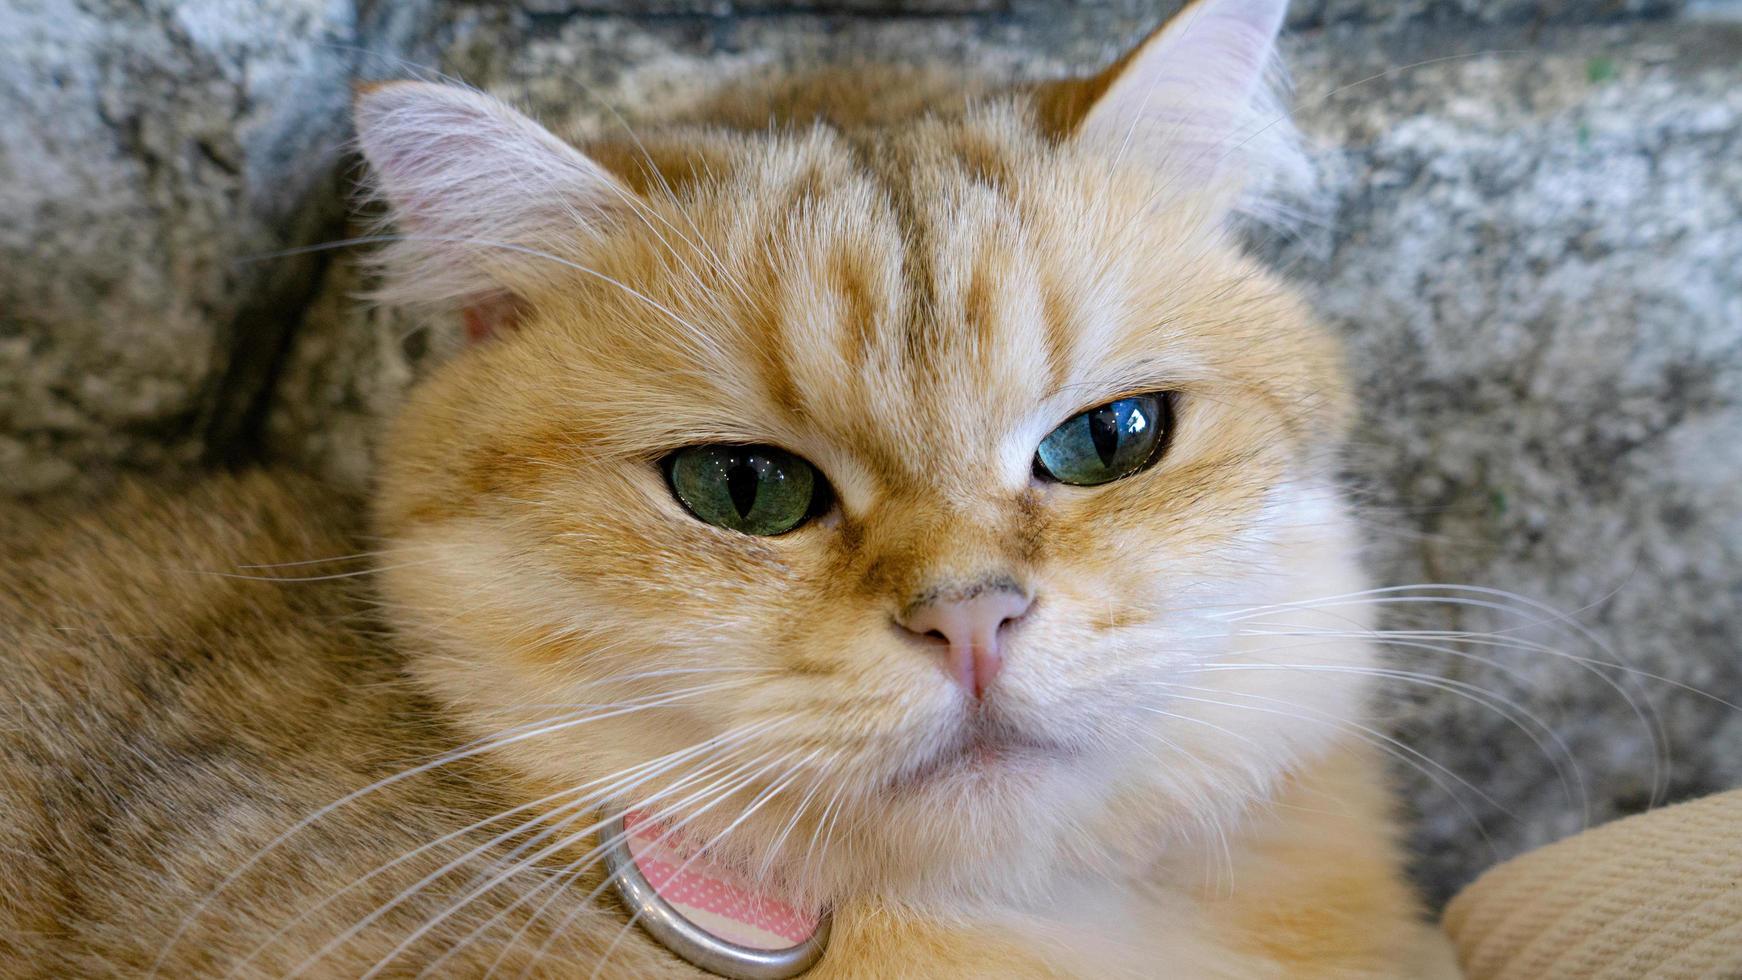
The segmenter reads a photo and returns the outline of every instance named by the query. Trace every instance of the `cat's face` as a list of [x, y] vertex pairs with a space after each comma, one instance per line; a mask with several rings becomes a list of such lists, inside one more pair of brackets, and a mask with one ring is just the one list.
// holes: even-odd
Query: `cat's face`
[[[499, 261], [517, 263], [517, 322], [450, 363], [418, 392], [391, 435], [379, 516], [400, 555], [385, 576], [391, 605], [419, 654], [417, 671], [480, 737], [507, 733], [502, 753], [544, 793], [568, 789], [660, 810], [729, 857], [767, 864], [793, 890], [1004, 888], [1060, 860], [1117, 860], [1142, 853], [1133, 813], [1175, 820], [1181, 833], [1238, 810], [1319, 737], [1286, 712], [1241, 711], [1226, 700], [1254, 697], [1344, 716], [1352, 687], [1285, 671], [1200, 672], [1240, 651], [1233, 617], [1253, 607], [1354, 587], [1340, 517], [1325, 480], [1345, 412], [1334, 348], [1282, 289], [1230, 246], [1220, 199], [1084, 141], [1051, 137], [1014, 101], [854, 137], [821, 126], [766, 138], [692, 134], [652, 147], [661, 160], [706, 160], [663, 181], [627, 172], [592, 212], [563, 205], [588, 234], [541, 238]], [[1074, 416], [1124, 399], [1159, 436], [1110, 482], [1072, 486], [1035, 465], [1040, 444]], [[814, 486], [788, 501], [741, 466], [736, 487], [683, 452], [693, 447], [778, 447]], [[955, 615], [987, 593], [1005, 597], [974, 655], [962, 654]], [[783, 509], [770, 523], [710, 519], [709, 492], [744, 515], [759, 492]]]

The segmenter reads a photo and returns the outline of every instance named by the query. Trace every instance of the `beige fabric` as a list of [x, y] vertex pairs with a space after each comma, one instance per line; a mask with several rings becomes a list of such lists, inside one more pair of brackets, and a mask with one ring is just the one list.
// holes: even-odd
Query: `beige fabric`
[[1624, 819], [1534, 851], [1490, 870], [1455, 898], [1443, 921], [1470, 980], [1635, 980], [1639, 978], [1742, 978], [1742, 789]]

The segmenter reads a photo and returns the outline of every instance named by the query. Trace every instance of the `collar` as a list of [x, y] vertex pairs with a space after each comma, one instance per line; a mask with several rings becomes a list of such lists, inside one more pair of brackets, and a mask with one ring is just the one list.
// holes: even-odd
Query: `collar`
[[677, 956], [702, 969], [735, 980], [780, 980], [802, 974], [820, 958], [828, 940], [830, 923], [827, 909], [803, 909], [759, 890], [757, 883], [710, 859], [681, 835], [681, 824], [669, 828], [641, 810], [608, 808], [602, 831], [607, 870], [632, 922]]

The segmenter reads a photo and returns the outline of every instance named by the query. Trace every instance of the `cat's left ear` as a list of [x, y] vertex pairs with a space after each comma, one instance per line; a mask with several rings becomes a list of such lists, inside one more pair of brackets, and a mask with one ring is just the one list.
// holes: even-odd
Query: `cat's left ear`
[[1041, 93], [1041, 113], [1055, 132], [1119, 159], [1155, 168], [1193, 190], [1214, 193], [1228, 205], [1252, 203], [1241, 198], [1279, 183], [1294, 183], [1304, 176], [1306, 165], [1295, 132], [1277, 97], [1276, 41], [1288, 4], [1287, 0], [1192, 0], [1126, 55], [1094, 77], [1055, 84]]
[[457, 86], [414, 82], [393, 82], [361, 88], [353, 105], [359, 145], [372, 170], [374, 187], [389, 206], [399, 234], [382, 255], [385, 284], [378, 292], [385, 301], [458, 306], [464, 313], [473, 340], [499, 330], [513, 320], [521, 298], [572, 276], [590, 247], [631, 208], [634, 194], [594, 160], [495, 97]]

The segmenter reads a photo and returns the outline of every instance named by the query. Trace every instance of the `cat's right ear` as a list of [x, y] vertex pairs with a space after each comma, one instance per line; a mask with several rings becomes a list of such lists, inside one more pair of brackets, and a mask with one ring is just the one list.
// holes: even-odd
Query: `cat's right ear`
[[360, 88], [355, 97], [354, 114], [360, 148], [373, 173], [373, 188], [389, 207], [398, 232], [382, 256], [385, 283], [379, 294], [386, 301], [457, 306], [465, 311], [469, 333], [476, 339], [501, 329], [513, 319], [518, 299], [559, 278], [572, 278], [574, 265], [590, 245], [632, 207], [633, 192], [591, 159], [497, 98], [458, 86], [417, 82], [393, 82]]
[[1042, 85], [1036, 104], [1043, 123], [1054, 135], [1105, 154], [1111, 160], [1132, 162], [1172, 176], [1174, 185], [1191, 188], [1222, 204], [1268, 216], [1277, 206], [1268, 196], [1280, 189], [1297, 190], [1310, 180], [1310, 170], [1295, 130], [1282, 106], [1276, 45], [1289, 0], [1190, 0], [1126, 55], [1095, 76]]

